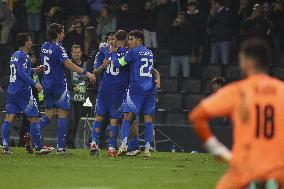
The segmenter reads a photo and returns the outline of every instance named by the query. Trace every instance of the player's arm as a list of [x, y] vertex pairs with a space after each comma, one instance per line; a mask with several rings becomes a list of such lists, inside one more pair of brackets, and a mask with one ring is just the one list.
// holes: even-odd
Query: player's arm
[[158, 70], [154, 68], [152, 70], [155, 78], [156, 88], [159, 89], [160, 87], [160, 74]]
[[74, 72], [75, 72], [86, 75], [91, 81], [96, 81], [96, 77], [94, 75], [78, 66], [72, 62], [68, 59], [66, 59], [63, 64], [64, 64], [65, 67], [70, 70]]
[[25, 58], [21, 57], [20, 59], [19, 57], [19, 61], [18, 64], [15, 65], [18, 67], [17, 72], [18, 72], [18, 76], [23, 80], [29, 84], [29, 86], [34, 87], [35, 87], [36, 83], [28, 74], [25, 67], [26, 61], [25, 63]]
[[110, 48], [110, 53], [111, 59], [115, 68], [122, 67], [128, 64], [133, 61], [134, 61], [134, 58], [133, 51], [131, 48], [123, 57], [119, 58], [118, 59], [116, 52], [117, 48], [113, 47]]
[[86, 75], [86, 77], [88, 77], [89, 78], [91, 82], [95, 82], [96, 81], [96, 77], [94, 75], [87, 71], [81, 68], [72, 62], [71, 62], [66, 53], [63, 47], [59, 47], [59, 54], [60, 62], [63, 63], [66, 68], [74, 72], [75, 72]]
[[18, 76], [23, 80], [29, 84], [29, 86], [34, 87], [38, 90], [39, 93], [42, 89], [42, 86], [38, 83], [35, 82], [30, 76], [27, 72], [25, 66], [23, 65], [27, 62], [25, 62], [25, 58], [21, 57], [20, 59], [19, 57], [19, 61], [17, 65], [16, 64], [17, 68]]
[[208, 125], [208, 121], [214, 118], [228, 116], [230, 116], [234, 107], [234, 101], [230, 100], [237, 98], [233, 96], [237, 94], [232, 86], [230, 86], [220, 90], [215, 94], [202, 101], [198, 106], [194, 108], [192, 112], [188, 116], [188, 120], [193, 124], [193, 128], [196, 133], [204, 144], [204, 146], [209, 152], [227, 162], [231, 160], [231, 152], [221, 143], [217, 139], [210, 130]]
[[104, 53], [99, 51], [96, 55], [95, 61], [94, 64], [94, 72], [92, 72], [96, 75], [98, 75], [102, 72], [108, 67], [109, 63], [105, 62], [104, 59], [105, 61], [105, 57]]
[[34, 68], [31, 69], [33, 73], [40, 73], [44, 71], [45, 70], [45, 66], [43, 65], [39, 65], [41, 66], [36, 66], [38, 67]]

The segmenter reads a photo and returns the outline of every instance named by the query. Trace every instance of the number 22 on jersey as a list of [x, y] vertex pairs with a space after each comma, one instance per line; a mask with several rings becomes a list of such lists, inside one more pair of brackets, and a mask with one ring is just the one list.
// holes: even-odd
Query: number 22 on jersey
[[153, 63], [153, 59], [143, 58], [142, 57], [141, 62], [145, 63], [140, 67], [140, 76], [143, 77], [152, 77], [152, 71]]

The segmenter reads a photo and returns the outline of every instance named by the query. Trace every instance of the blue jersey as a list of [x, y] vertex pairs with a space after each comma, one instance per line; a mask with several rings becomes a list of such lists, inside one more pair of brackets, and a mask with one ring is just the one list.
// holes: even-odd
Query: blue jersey
[[[126, 68], [120, 68], [116, 67], [115, 69], [113, 62], [111, 61], [111, 63], [102, 74], [100, 84], [100, 88], [103, 87], [108, 87], [117, 89], [121, 89], [123, 90], [128, 87], [129, 83], [129, 70]], [[98, 69], [102, 64], [104, 59], [108, 59], [111, 60], [111, 55], [110, 54], [108, 48], [110, 47], [107, 47], [107, 51], [100, 49], [96, 56], [95, 65], [94, 63], [94, 68]], [[126, 48], [118, 48], [118, 50], [115, 55], [119, 58], [123, 57], [127, 52], [129, 50]]]
[[43, 76], [42, 84], [45, 91], [52, 91], [52, 90], [57, 88], [57, 87], [61, 88], [65, 88], [66, 84], [66, 81], [64, 73], [64, 61], [65, 61], [69, 59], [63, 47], [60, 45], [54, 42], [47, 42], [42, 45], [40, 54], [41, 62], [45, 67], [45, 70]]
[[132, 92], [141, 93], [154, 93], [155, 89], [155, 87], [153, 81], [152, 69], [153, 65], [153, 55], [152, 51], [148, 49], [141, 45], [137, 47], [129, 50], [122, 58], [117, 59], [116, 53], [112, 53], [111, 57], [114, 65], [114, 67], [119, 67], [124, 66], [128, 64], [130, 64], [130, 88], [129, 88]]
[[[21, 51], [16, 51], [12, 56], [10, 62], [10, 76], [8, 90], [8, 94], [12, 95], [16, 95], [17, 99], [18, 98], [22, 98], [25, 99], [25, 97], [29, 98], [31, 91], [31, 87], [33, 87], [37, 84], [31, 78], [32, 71], [31, 66], [30, 60], [28, 56], [25, 52], [20, 50]], [[19, 95], [16, 94], [21, 94]]]

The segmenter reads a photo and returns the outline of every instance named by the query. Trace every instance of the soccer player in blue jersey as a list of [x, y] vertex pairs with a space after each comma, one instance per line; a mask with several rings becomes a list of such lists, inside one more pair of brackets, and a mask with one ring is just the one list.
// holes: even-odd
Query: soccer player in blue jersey
[[34, 87], [40, 92], [42, 89], [41, 84], [37, 83], [31, 79], [31, 75], [33, 71], [38, 72], [43, 71], [44, 67], [40, 66], [34, 69], [31, 68], [31, 63], [27, 53], [30, 52], [32, 43], [30, 36], [26, 33], [18, 33], [16, 42], [20, 49], [14, 53], [11, 58], [10, 63], [10, 76], [8, 89], [7, 94], [7, 99], [6, 110], [7, 112], [5, 121], [2, 126], [3, 154], [12, 154], [8, 147], [9, 137], [9, 128], [12, 122], [18, 113], [23, 112], [29, 120], [30, 124], [30, 133], [36, 150], [35, 154], [46, 154], [51, 151], [48, 149], [43, 149], [40, 138], [40, 128], [39, 123], [37, 118], [39, 114], [37, 103], [35, 99], [32, 94], [32, 87]]
[[153, 55], [152, 51], [148, 49], [143, 46], [143, 42], [144, 36], [142, 31], [134, 30], [129, 33], [128, 44], [130, 49], [123, 57], [119, 58], [116, 54], [117, 48], [113, 46], [110, 49], [111, 55], [111, 59], [113, 63], [114, 67], [123, 67], [129, 64], [130, 66], [130, 84], [123, 110], [124, 116], [121, 128], [121, 132], [122, 144], [119, 149], [118, 155], [126, 154], [127, 150], [128, 137], [130, 133], [131, 122], [134, 117], [140, 113], [143, 113], [144, 117], [145, 127], [144, 137], [145, 135], [145, 156], [151, 156], [150, 150], [153, 137], [153, 116], [155, 112], [155, 86], [153, 80], [153, 73], [152, 75], [153, 67]]
[[110, 119], [109, 131], [109, 148], [108, 155], [112, 157], [116, 156], [117, 154], [115, 150], [116, 144], [116, 140], [119, 128], [118, 120], [122, 117], [123, 113], [122, 111], [123, 101], [126, 95], [126, 91], [129, 85], [129, 71], [125, 68], [114, 68], [113, 63], [105, 64], [104, 59], [111, 59], [109, 52], [109, 46], [117, 46], [118, 50], [117, 50], [116, 54], [119, 58], [123, 56], [128, 50], [125, 46], [127, 41], [127, 32], [120, 30], [116, 34], [110, 33], [107, 37], [107, 44], [100, 48], [94, 65], [95, 69], [95, 72], [101, 72], [101, 79], [98, 93], [96, 101], [95, 114], [95, 120], [92, 127], [92, 141], [90, 149], [90, 154], [94, 155], [98, 153], [98, 138], [102, 122], [106, 114], [108, 114]]
[[92, 82], [96, 80], [95, 76], [71, 62], [66, 53], [64, 49], [61, 45], [64, 37], [64, 29], [62, 25], [54, 23], [49, 26], [48, 31], [48, 42], [45, 42], [42, 46], [40, 55], [42, 64], [45, 66], [45, 69], [42, 82], [45, 99], [45, 116], [42, 117], [40, 123], [41, 128], [42, 128], [49, 124], [51, 119], [54, 117], [55, 110], [57, 110], [58, 115], [57, 144], [57, 154], [65, 154], [66, 151], [64, 147], [65, 145], [65, 139], [67, 127], [67, 120], [69, 105], [69, 98], [66, 81], [64, 73], [64, 68], [68, 69], [81, 74], [85, 74]]

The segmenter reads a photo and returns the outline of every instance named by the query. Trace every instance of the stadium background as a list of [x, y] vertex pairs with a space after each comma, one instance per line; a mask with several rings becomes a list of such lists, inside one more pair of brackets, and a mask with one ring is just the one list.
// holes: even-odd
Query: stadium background
[[[1, 41], [0, 48], [0, 105], [1, 111], [5, 110], [5, 93], [9, 79], [9, 60], [11, 55], [16, 48], [14, 44], [16, 34], [20, 32], [29, 32], [33, 39], [33, 52], [38, 58], [41, 44], [46, 40], [46, 27], [49, 23], [56, 22], [62, 23], [65, 27], [66, 36], [63, 45], [69, 54], [72, 44], [82, 45], [84, 61], [88, 61], [88, 66], [92, 66], [94, 54], [97, 50], [101, 40], [107, 32], [123, 29], [127, 31], [138, 29], [149, 31], [156, 33], [157, 47], [154, 42], [150, 47], [153, 51], [155, 56], [155, 66], [161, 74], [161, 88], [157, 97], [158, 103], [157, 114], [155, 118], [156, 127], [170, 137], [186, 151], [201, 150], [198, 146], [199, 142], [188, 125], [186, 117], [188, 112], [202, 99], [212, 93], [211, 80], [215, 77], [224, 77], [228, 83], [237, 80], [242, 77], [237, 64], [237, 53], [241, 41], [253, 37], [257, 37], [267, 40], [274, 49], [274, 60], [270, 68], [270, 74], [284, 80], [283, 58], [284, 44], [284, 2], [274, 0], [223, 0], [224, 5], [228, 13], [228, 19], [225, 25], [220, 26], [218, 21], [210, 25], [208, 21], [211, 16], [212, 8], [209, 0], [186, 1], [182, 0], [159, 0], [153, 1], [151, 6], [144, 0], [13, 0], [1, 0], [0, 5], [1, 11], [6, 14], [0, 14]], [[230, 145], [231, 126], [227, 119], [212, 121], [213, 130], [226, 144]], [[230, 42], [230, 48], [220, 52], [221, 54], [230, 52], [228, 64], [222, 60], [213, 63], [211, 45], [224, 42]], [[44, 132], [47, 141], [54, 142], [55, 130], [55, 124], [51, 124]], [[158, 150], [166, 151], [173, 150], [181, 150], [170, 142], [158, 144]], [[21, 126], [21, 117], [13, 125], [12, 138], [16, 140]], [[170, 60], [176, 56], [190, 57], [183, 67]], [[89, 94], [93, 103], [96, 93], [96, 87], [91, 85]], [[177, 18], [185, 18], [185, 24], [181, 24], [180, 27], [174, 27]], [[170, 64], [180, 71], [178, 75], [170, 74]], [[82, 124], [78, 130], [78, 141], [82, 146]], [[195, 4], [198, 11], [193, 14], [186, 8]], [[222, 40], [211, 35], [215, 32], [227, 37]], [[182, 70], [190, 68], [189, 74], [182, 74]], [[160, 133], [156, 132], [158, 139], [165, 139]], [[0, 120], [2, 125], [4, 114], [2, 111]]]

